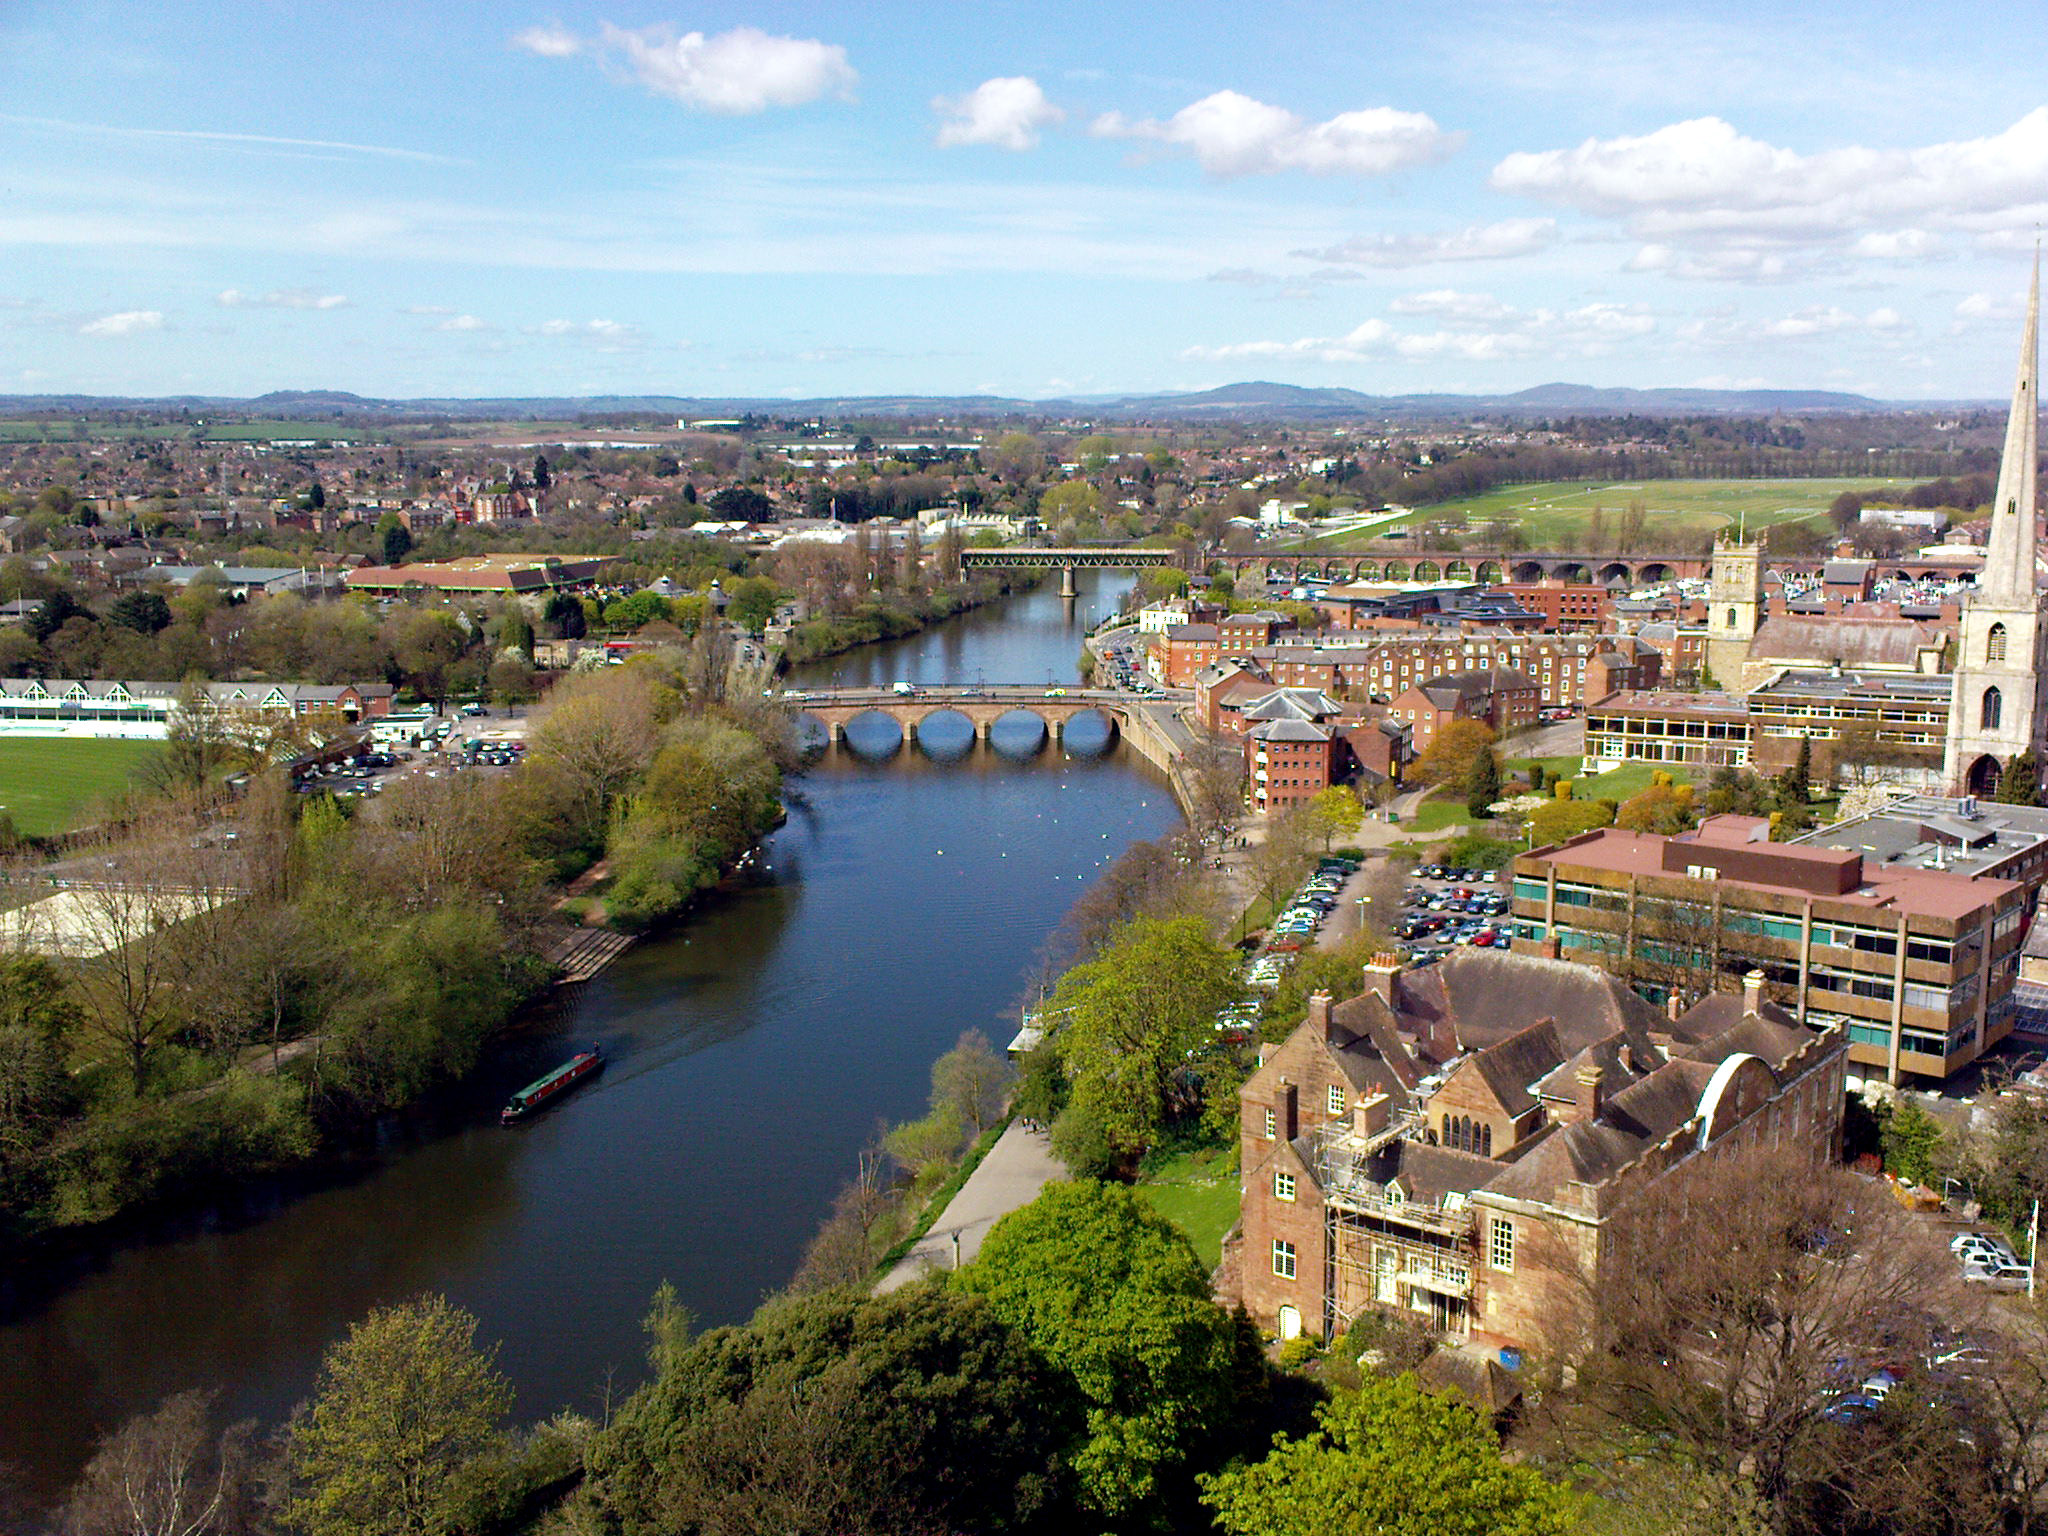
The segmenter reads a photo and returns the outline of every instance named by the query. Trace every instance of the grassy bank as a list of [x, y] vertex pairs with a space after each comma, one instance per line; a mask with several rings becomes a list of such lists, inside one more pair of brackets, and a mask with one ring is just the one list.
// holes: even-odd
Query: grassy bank
[[1137, 1187], [1139, 1195], [1187, 1236], [1204, 1266], [1211, 1271], [1219, 1264], [1222, 1238], [1239, 1217], [1240, 1195], [1237, 1160], [1233, 1151], [1205, 1148], [1160, 1159], [1156, 1165], [1148, 1164]]

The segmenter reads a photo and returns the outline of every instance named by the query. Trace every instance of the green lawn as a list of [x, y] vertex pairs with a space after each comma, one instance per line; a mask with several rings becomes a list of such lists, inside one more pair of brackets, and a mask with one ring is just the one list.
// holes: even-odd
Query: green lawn
[[1693, 783], [1693, 776], [1684, 764], [1627, 763], [1607, 773], [1574, 779], [1573, 798], [1577, 800], [1593, 800], [1608, 798], [1621, 802], [1650, 787], [1653, 773], [1660, 770], [1670, 773], [1676, 783]]
[[1520, 524], [1532, 549], [1568, 549], [1585, 536], [1594, 507], [1602, 508], [1610, 533], [1632, 501], [1646, 504], [1649, 545], [1656, 546], [1659, 534], [1681, 539], [1741, 523], [1753, 529], [1822, 514], [1836, 496], [1846, 489], [1870, 497], [1906, 487], [1908, 481], [1861, 478], [1690, 480], [1576, 483], [1558, 482], [1519, 485], [1415, 509], [1415, 521], [1453, 510], [1465, 513], [1470, 520], [1510, 519]]
[[1240, 1202], [1238, 1172], [1233, 1158], [1214, 1152], [1206, 1154], [1182, 1154], [1162, 1164], [1137, 1186], [1137, 1193], [1188, 1237], [1205, 1268], [1213, 1270], [1220, 1261], [1221, 1239], [1238, 1217]]
[[1473, 819], [1463, 798], [1425, 800], [1412, 817], [1405, 818], [1402, 824], [1405, 829], [1420, 835], [1468, 825]]
[[1510, 776], [1520, 775], [1526, 777], [1532, 765], [1540, 765], [1544, 771], [1546, 785], [1554, 779], [1575, 777], [1579, 772], [1584, 759], [1578, 754], [1550, 757], [1503, 757], [1502, 762], [1503, 772]]
[[0, 810], [10, 816], [17, 830], [30, 835], [46, 835], [72, 829], [95, 801], [125, 787], [140, 764], [163, 750], [160, 743], [139, 741], [41, 738], [0, 738]]

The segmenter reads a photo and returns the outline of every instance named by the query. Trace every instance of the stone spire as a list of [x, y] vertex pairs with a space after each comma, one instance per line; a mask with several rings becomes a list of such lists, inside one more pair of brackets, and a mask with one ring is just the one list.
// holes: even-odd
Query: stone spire
[[2037, 251], [2016, 383], [1992, 513], [1992, 524], [1981, 590], [1995, 600], [2033, 604], [2035, 589], [2036, 526], [2035, 516], [2038, 416], [2037, 386], [2040, 295], [2040, 257]]

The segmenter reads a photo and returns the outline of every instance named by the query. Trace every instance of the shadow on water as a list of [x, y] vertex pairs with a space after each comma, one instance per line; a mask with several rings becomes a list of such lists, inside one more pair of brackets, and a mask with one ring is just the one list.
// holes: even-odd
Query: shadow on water
[[[97, 1433], [175, 1390], [220, 1387], [226, 1412], [279, 1421], [309, 1388], [321, 1351], [369, 1308], [433, 1289], [477, 1313], [529, 1415], [598, 1405], [609, 1372], [628, 1385], [642, 1372], [646, 1305], [665, 1279], [704, 1327], [742, 1319], [789, 1275], [876, 1125], [922, 1112], [931, 1061], [970, 1026], [1003, 1043], [1015, 1026], [1014, 1004], [1046, 938], [1087, 885], [1135, 839], [1159, 836], [1179, 818], [1168, 789], [1090, 716], [1076, 719], [1057, 743], [1032, 716], [1011, 715], [978, 744], [964, 719], [937, 720], [906, 748], [889, 720], [812, 761], [754, 867], [671, 936], [640, 945], [581, 991], [574, 1007], [495, 1058], [447, 1121], [399, 1130], [372, 1164], [253, 1212], [110, 1251], [43, 1302], [0, 1324], [0, 1460], [18, 1464], [32, 1495], [52, 1499], [70, 1481]], [[1045, 591], [964, 617], [934, 632], [806, 669], [792, 687], [906, 677], [923, 683], [1070, 680], [1081, 630], [1115, 595], [1095, 587], [1071, 620]], [[491, 1123], [503, 1096], [583, 1039], [602, 1040], [614, 1059], [603, 1078], [536, 1121], [509, 1131]]]

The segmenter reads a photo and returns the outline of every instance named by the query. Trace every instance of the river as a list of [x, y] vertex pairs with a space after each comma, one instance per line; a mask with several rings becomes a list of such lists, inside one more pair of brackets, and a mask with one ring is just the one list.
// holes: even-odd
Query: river
[[[435, 1289], [477, 1314], [530, 1419], [567, 1407], [595, 1413], [644, 1374], [642, 1322], [656, 1287], [669, 1280], [702, 1326], [739, 1321], [792, 1275], [803, 1247], [879, 1126], [923, 1111], [930, 1063], [968, 1026], [1006, 1042], [1048, 936], [1106, 861], [1179, 820], [1163, 778], [1086, 718], [1070, 726], [1065, 747], [1036, 748], [1039, 727], [1020, 717], [998, 722], [991, 749], [976, 749], [964, 720], [934, 722], [904, 751], [891, 724], [871, 716], [791, 786], [792, 813], [743, 888], [712, 900], [674, 937], [640, 946], [587, 988], [568, 1019], [499, 1059], [436, 1132], [405, 1134], [375, 1165], [344, 1180], [211, 1215], [150, 1242], [117, 1247], [0, 1329], [0, 1454], [39, 1500], [62, 1492], [100, 1431], [186, 1387], [220, 1389], [226, 1412], [278, 1423], [309, 1390], [321, 1351], [369, 1308]], [[1117, 604], [1126, 580], [1085, 574], [1078, 604], [1064, 604], [1052, 586], [969, 613], [923, 634], [810, 665], [791, 684], [1071, 682], [1086, 625]], [[491, 1122], [504, 1094], [575, 1041], [595, 1039], [613, 1058], [601, 1080], [534, 1124], [506, 1131]]]

